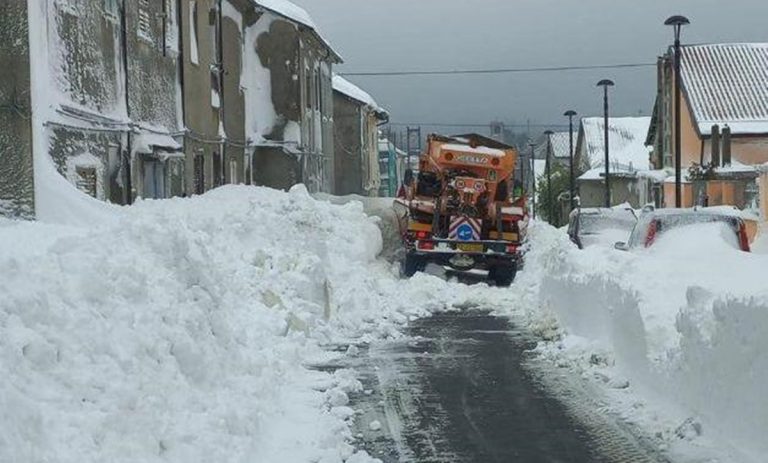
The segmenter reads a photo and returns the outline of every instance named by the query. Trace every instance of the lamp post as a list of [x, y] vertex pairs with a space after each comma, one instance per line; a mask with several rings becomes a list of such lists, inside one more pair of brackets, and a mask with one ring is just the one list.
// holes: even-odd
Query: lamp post
[[609, 140], [609, 115], [608, 92], [609, 87], [615, 86], [614, 82], [608, 79], [605, 79], [598, 82], [597, 86], [603, 87], [604, 93], [603, 101], [604, 103], [604, 146], [605, 156], [604, 160], [605, 168], [605, 207], [610, 209], [611, 205], [610, 176]]
[[547, 219], [550, 224], [554, 224], [553, 221], [554, 214], [553, 209], [552, 195], [551, 174], [551, 155], [552, 147], [551, 138], [554, 132], [550, 130], [548, 130], [543, 133], [547, 136], [547, 146], [545, 166], [547, 181], [547, 215], [548, 215]]
[[531, 150], [530, 159], [530, 167], [532, 183], [532, 196], [531, 194], [532, 202], [532, 215], [535, 220], [536, 214], [535, 210], [536, 202], [536, 183], [535, 160], [535, 150], [536, 144], [531, 142], [529, 146]]
[[576, 111], [568, 110], [563, 115], [569, 118], [569, 156], [570, 178], [570, 208], [572, 211], [575, 207], [575, 184], [574, 161], [574, 150], [573, 127], [573, 117], [577, 115]]
[[681, 144], [681, 76], [680, 72], [681, 62], [681, 51], [680, 36], [682, 27], [691, 23], [686, 17], [679, 15], [668, 17], [664, 24], [668, 26], [672, 26], [674, 30], [674, 50], [675, 54], [674, 63], [675, 85], [675, 103], [674, 107], [675, 119], [674, 123], [675, 139], [675, 208], [682, 208], [682, 201]]

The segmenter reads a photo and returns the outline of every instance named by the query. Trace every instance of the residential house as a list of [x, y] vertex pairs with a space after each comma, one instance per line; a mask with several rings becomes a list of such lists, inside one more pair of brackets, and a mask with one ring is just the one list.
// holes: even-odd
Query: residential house
[[255, 0], [257, 16], [254, 21], [247, 21], [245, 37], [245, 70], [243, 78], [249, 88], [246, 98], [246, 136], [250, 145], [254, 146], [252, 169], [254, 184], [286, 189], [297, 183], [305, 183], [310, 191], [330, 192], [333, 187], [333, 169], [334, 163], [332, 66], [341, 62], [341, 58], [321, 34], [306, 11], [285, 0]]
[[370, 95], [337, 74], [333, 79], [334, 99], [333, 103], [335, 144], [335, 183], [334, 194], [341, 195], [357, 194], [367, 196], [378, 196], [381, 184], [381, 175], [379, 167], [379, 126], [388, 121], [389, 117], [386, 111], [381, 108]]
[[[649, 149], [644, 145], [651, 117], [613, 117], [608, 120], [609, 154], [609, 164], [611, 205], [628, 203], [637, 208], [641, 207], [648, 203], [655, 203], [660, 193], [660, 183], [667, 175], [652, 171]], [[576, 155], [578, 170], [581, 174], [577, 179], [579, 203], [582, 207], [601, 207], [605, 205], [605, 125], [603, 117], [586, 117], [581, 120], [576, 145]]]
[[[684, 176], [682, 191], [683, 206], [730, 204], [744, 207], [757, 201], [756, 183], [757, 167], [768, 162], [768, 43], [683, 45], [681, 55], [681, 166]], [[675, 85], [673, 59], [674, 53], [670, 50], [658, 60], [657, 94], [652, 121], [646, 143], [653, 148], [653, 158], [656, 166], [673, 172], [675, 166], [674, 151], [674, 106]], [[675, 189], [674, 178], [668, 178], [664, 186], [664, 204], [671, 206], [675, 204]]]
[[121, 204], [129, 203], [136, 197], [163, 197], [182, 192], [183, 163], [177, 161], [180, 149], [181, 107], [179, 94], [178, 37], [172, 31], [176, 30], [175, 1], [154, 2], [147, 0], [81, 0], [74, 2], [51, 0], [11, 0], [12, 6], [4, 5], [2, 15], [4, 40], [0, 45], [4, 65], [3, 94], [9, 110], [4, 110], [0, 135], [9, 142], [2, 145], [2, 166], [0, 200], [12, 215], [32, 215], [35, 196], [35, 171], [53, 166], [63, 176], [84, 193], [99, 199]]

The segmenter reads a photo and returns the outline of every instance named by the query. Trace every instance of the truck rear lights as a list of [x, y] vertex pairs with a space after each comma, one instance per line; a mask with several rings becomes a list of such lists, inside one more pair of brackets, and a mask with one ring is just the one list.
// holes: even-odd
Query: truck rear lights
[[491, 164], [494, 166], [498, 166], [500, 164], [500, 160], [498, 158], [494, 158], [491, 160]]
[[415, 238], [418, 240], [424, 240], [429, 238], [430, 237], [430, 233], [426, 231], [417, 231], [415, 234]]
[[507, 245], [506, 250], [507, 253], [513, 254], [517, 252], [517, 246], [513, 245]]
[[444, 159], [447, 161], [453, 161], [454, 157], [453, 153], [449, 152], [447, 152], [446, 154], [445, 152]]
[[419, 241], [417, 245], [418, 249], [423, 250], [434, 250], [435, 248], [435, 243], [432, 241]]

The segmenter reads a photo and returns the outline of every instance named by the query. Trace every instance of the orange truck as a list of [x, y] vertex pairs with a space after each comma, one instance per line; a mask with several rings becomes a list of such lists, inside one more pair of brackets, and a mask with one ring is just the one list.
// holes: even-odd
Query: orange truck
[[515, 200], [511, 195], [517, 152], [514, 148], [481, 135], [470, 134], [450, 137], [431, 134], [428, 138], [427, 151], [420, 157], [418, 174], [406, 170], [403, 187], [394, 204], [405, 252], [401, 263], [402, 275], [409, 277], [432, 263], [461, 272], [476, 270], [487, 271], [489, 280], [500, 286], [507, 286], [512, 283], [522, 262], [521, 246], [527, 233], [528, 217], [524, 196]]

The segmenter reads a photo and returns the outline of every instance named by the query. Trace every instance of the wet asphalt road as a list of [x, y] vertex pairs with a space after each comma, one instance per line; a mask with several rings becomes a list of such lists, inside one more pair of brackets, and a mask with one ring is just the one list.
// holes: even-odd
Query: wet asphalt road
[[[411, 340], [375, 346], [352, 365], [362, 376], [367, 393], [352, 397], [352, 406], [361, 411], [357, 418], [358, 444], [386, 463], [397, 462], [443, 463], [488, 462], [560, 463], [569, 462], [657, 462], [665, 460], [608, 419], [593, 414], [597, 412], [582, 404], [575, 413], [542, 385], [526, 365], [534, 343], [524, 334], [514, 330], [506, 319], [494, 317], [480, 311], [438, 315], [415, 322], [410, 329]], [[381, 422], [381, 429], [369, 426], [374, 421]]]

